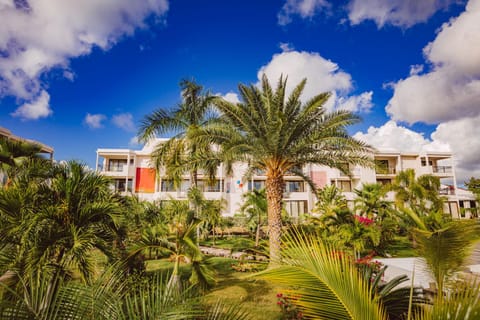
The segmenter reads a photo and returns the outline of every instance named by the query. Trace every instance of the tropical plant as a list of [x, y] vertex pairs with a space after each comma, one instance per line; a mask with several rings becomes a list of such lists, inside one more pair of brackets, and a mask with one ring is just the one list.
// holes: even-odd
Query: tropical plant
[[286, 288], [282, 291], [285, 296], [295, 298], [296, 306], [306, 318], [317, 319], [386, 319], [386, 314], [383, 307], [376, 298], [376, 293], [355, 266], [353, 260], [337, 251], [317, 237], [305, 237], [302, 233], [294, 232], [285, 237], [284, 249], [282, 253], [282, 264], [259, 273], [256, 277], [267, 280]]
[[215, 105], [221, 114], [221, 118], [197, 134], [206, 143], [221, 146], [221, 158], [224, 162], [227, 172], [231, 171], [233, 162], [238, 161], [248, 163], [247, 177], [256, 169], [266, 172], [266, 190], [268, 209], [269, 245], [271, 263], [275, 263], [280, 257], [280, 240], [282, 232], [282, 200], [284, 184], [284, 175], [288, 172], [300, 176], [308, 182], [313, 182], [301, 171], [305, 164], [315, 164], [338, 168], [346, 172], [349, 164], [370, 165], [371, 161], [366, 154], [372, 149], [365, 144], [354, 139], [347, 134], [346, 127], [359, 121], [358, 117], [347, 111], [327, 112], [323, 105], [331, 96], [327, 93], [318, 94], [303, 104], [300, 98], [307, 80], [301, 81], [287, 98], [287, 78], [280, 77], [277, 87], [273, 90], [265, 74], [259, 86], [238, 85], [242, 103], [232, 103], [220, 98], [215, 100]]
[[317, 191], [317, 197], [318, 201], [317, 201], [313, 212], [322, 215], [329, 215], [334, 214], [337, 209], [343, 209], [347, 208], [347, 203], [346, 199], [342, 193], [342, 191], [333, 184], [331, 185], [327, 185]]
[[171, 219], [168, 225], [169, 231], [165, 237], [154, 237], [153, 240], [144, 238], [133, 247], [130, 252], [132, 256], [142, 252], [160, 249], [168, 253], [173, 263], [173, 268], [170, 285], [174, 287], [180, 288], [181, 283], [180, 266], [183, 262], [192, 265], [192, 273], [190, 278], [190, 282], [204, 288], [211, 286], [214, 282], [213, 275], [204, 256], [201, 252], [196, 240], [196, 230], [201, 221], [193, 217], [193, 212], [189, 209], [189, 205], [187, 201], [175, 200], [169, 200], [164, 207], [166, 216], [170, 216]]
[[30, 160], [35, 159], [39, 160], [43, 159], [41, 155], [42, 147], [39, 145], [25, 141], [8, 139], [4, 137], [0, 137], [0, 173], [6, 176], [5, 186], [11, 185], [11, 182], [19, 172]]
[[28, 183], [20, 181], [14, 181], [10, 188], [0, 190], [0, 219], [1, 223], [0, 248], [1, 255], [13, 254], [16, 258], [9, 261], [0, 259], [8, 263], [0, 267], [0, 271], [15, 270], [26, 271], [48, 265], [54, 265], [59, 273], [68, 275], [78, 271], [83, 280], [90, 281], [94, 273], [94, 260], [93, 251], [97, 249], [96, 256], [100, 252], [112, 258], [111, 248], [117, 235], [117, 221], [120, 210], [118, 199], [110, 192], [109, 179], [91, 171], [76, 161], [54, 166], [50, 179]]
[[249, 216], [249, 220], [252, 221], [253, 220], [255, 224], [255, 247], [259, 247], [260, 238], [260, 234], [261, 228], [264, 223], [263, 221], [267, 214], [267, 205], [266, 194], [265, 189], [258, 190], [254, 189], [243, 195], [244, 202], [240, 208], [241, 212]]
[[408, 169], [398, 173], [391, 187], [394, 192], [395, 190], [395, 200], [397, 207], [401, 210], [407, 207], [419, 214], [424, 214], [430, 211], [434, 211], [443, 212], [443, 199], [439, 196], [440, 182], [439, 178], [432, 175], [424, 175], [417, 177], [413, 169]]
[[140, 141], [147, 142], [156, 135], [175, 134], [168, 141], [157, 144], [152, 154], [154, 165], [158, 172], [165, 168], [166, 179], [171, 179], [178, 188], [183, 176], [187, 172], [190, 176], [190, 183], [192, 187], [197, 187], [199, 169], [203, 170], [209, 179], [213, 181], [219, 161], [212, 161], [213, 157], [205, 156], [209, 161], [197, 162], [200, 154], [207, 155], [212, 153], [211, 145], [195, 139], [195, 133], [210, 121], [215, 115], [211, 105], [216, 96], [203, 92], [203, 87], [190, 80], [182, 80], [180, 84], [182, 96], [182, 103], [170, 110], [160, 108], [145, 117], [139, 130]]
[[452, 280], [452, 276], [465, 265], [465, 263], [472, 250], [474, 243], [479, 240], [480, 228], [478, 222], [471, 220], [453, 220], [445, 218], [440, 212], [430, 212], [428, 216], [419, 216], [412, 210], [408, 208], [405, 211], [416, 226], [412, 231], [417, 244], [417, 251], [425, 260], [428, 268], [432, 274], [437, 286], [438, 292], [444, 292], [445, 284]]

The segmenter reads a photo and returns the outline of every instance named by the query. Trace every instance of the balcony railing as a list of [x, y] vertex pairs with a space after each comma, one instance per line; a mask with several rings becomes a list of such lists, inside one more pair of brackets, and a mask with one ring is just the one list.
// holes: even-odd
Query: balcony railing
[[375, 170], [376, 174], [379, 175], [392, 175], [396, 173], [396, 169], [393, 167], [376, 167]]
[[432, 166], [433, 173], [452, 173], [452, 167], [450, 166]]
[[442, 195], [455, 195], [455, 190], [453, 186], [451, 187], [444, 187], [439, 189], [439, 194]]

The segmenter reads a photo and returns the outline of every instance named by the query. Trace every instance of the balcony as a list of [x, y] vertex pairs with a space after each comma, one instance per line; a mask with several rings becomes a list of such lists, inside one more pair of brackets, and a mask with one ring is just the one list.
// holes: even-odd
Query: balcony
[[433, 173], [444, 174], [451, 174], [453, 171], [451, 166], [432, 166], [432, 169]]
[[452, 186], [446, 186], [448, 187], [443, 187], [439, 189], [439, 194], [442, 195], [455, 195], [455, 188]]
[[375, 169], [376, 174], [379, 175], [395, 175], [396, 173], [396, 169], [393, 167], [378, 167], [378, 165]]

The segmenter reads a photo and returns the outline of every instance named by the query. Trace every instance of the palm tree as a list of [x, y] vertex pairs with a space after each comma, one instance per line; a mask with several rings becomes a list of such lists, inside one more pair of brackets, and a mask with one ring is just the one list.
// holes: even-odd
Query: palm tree
[[196, 132], [207, 123], [214, 115], [211, 105], [215, 97], [208, 93], [203, 93], [203, 87], [197, 84], [193, 81], [186, 80], [182, 80], [180, 84], [182, 91], [182, 103], [170, 110], [162, 109], [155, 110], [152, 114], [148, 115], [143, 119], [139, 132], [140, 141], [147, 142], [156, 135], [173, 134], [175, 135], [166, 142], [158, 144], [152, 154], [155, 167], [159, 173], [161, 168], [165, 168], [166, 178], [173, 180], [176, 186], [179, 186], [183, 174], [189, 173], [191, 186], [197, 188], [198, 176], [198, 170], [203, 169], [210, 180], [214, 179], [218, 162], [214, 161], [199, 162], [195, 161], [199, 154], [211, 154], [211, 145], [203, 143], [194, 138]]
[[385, 199], [388, 189], [384, 188], [381, 184], [374, 183], [372, 184], [363, 184], [362, 189], [355, 189], [356, 198], [354, 202], [355, 204], [355, 211], [369, 218], [375, 218], [375, 220], [380, 220], [391, 215], [392, 207], [392, 203]]
[[282, 252], [282, 265], [278, 265], [260, 273], [258, 277], [273, 282], [278, 285], [289, 288], [284, 291], [288, 297], [298, 297], [294, 302], [307, 319], [386, 319], [386, 314], [382, 305], [378, 300], [372, 286], [355, 267], [352, 260], [336, 251], [332, 247], [325, 244], [318, 238], [305, 236], [299, 232], [295, 232], [286, 236], [285, 248]]
[[474, 243], [480, 239], [480, 225], [477, 221], [469, 220], [453, 220], [445, 218], [441, 213], [432, 211], [425, 215], [418, 214], [413, 210], [405, 207], [404, 211], [415, 226], [412, 230], [413, 235], [417, 245], [417, 252], [425, 259], [426, 265], [433, 277], [437, 286], [438, 292], [443, 292], [446, 283], [450, 281], [455, 272], [460, 270], [465, 264], [472, 250]]
[[391, 187], [395, 194], [396, 205], [402, 210], [407, 206], [416, 212], [421, 214], [430, 211], [443, 211], [443, 202], [441, 197], [439, 196], [440, 182], [439, 178], [431, 175], [423, 175], [417, 178], [413, 169], [408, 169], [401, 172], [395, 177], [395, 181]]
[[334, 214], [337, 209], [343, 209], [347, 208], [347, 201], [343, 195], [341, 190], [333, 184], [332, 185], [328, 185], [317, 191], [317, 198], [318, 200], [315, 206], [314, 212], [323, 215], [329, 215]]
[[117, 231], [117, 221], [120, 211], [120, 205], [108, 186], [111, 184], [109, 179], [94, 172], [88, 171], [84, 165], [76, 162], [69, 162], [54, 167], [50, 177], [41, 183], [32, 183], [28, 186], [15, 184], [9, 188], [0, 190], [0, 199], [1, 243], [0, 252], [6, 252], [15, 247], [16, 258], [6, 266], [0, 266], [0, 270], [20, 269], [25, 270], [36, 269], [46, 265], [54, 265], [59, 274], [70, 274], [77, 270], [84, 281], [89, 282], [94, 274], [94, 249], [112, 258], [111, 250]]
[[5, 183], [6, 187], [10, 185], [13, 178], [17, 175], [19, 170], [31, 159], [42, 159], [41, 154], [42, 148], [40, 145], [24, 141], [16, 140], [12, 140], [4, 137], [0, 137], [0, 174], [6, 175], [7, 179]]
[[273, 90], [265, 74], [262, 79], [261, 88], [254, 86], [238, 85], [242, 102], [234, 104], [219, 98], [214, 101], [222, 115], [220, 121], [207, 127], [199, 135], [207, 142], [221, 146], [222, 158], [230, 172], [233, 161], [242, 161], [248, 164], [247, 176], [256, 169], [266, 171], [266, 191], [268, 207], [270, 258], [273, 263], [280, 258], [282, 200], [284, 184], [284, 175], [289, 172], [302, 177], [307, 181], [312, 182], [301, 170], [305, 164], [315, 164], [338, 168], [345, 172], [348, 172], [348, 164], [368, 165], [372, 163], [366, 153], [372, 150], [369, 146], [350, 137], [346, 131], [346, 127], [359, 121], [358, 117], [347, 111], [338, 111], [328, 114], [323, 105], [331, 95], [327, 93], [319, 94], [303, 104], [300, 98], [307, 80], [304, 80], [298, 84], [290, 95], [286, 98], [286, 78], [280, 77], [277, 87]]
[[243, 195], [244, 201], [241, 207], [240, 206], [240, 211], [247, 214], [251, 219], [255, 219], [256, 226], [255, 247], [259, 247], [260, 235], [260, 231], [263, 224], [262, 219], [266, 216], [267, 212], [267, 205], [266, 194], [265, 189], [258, 190], [254, 188], [253, 190]]

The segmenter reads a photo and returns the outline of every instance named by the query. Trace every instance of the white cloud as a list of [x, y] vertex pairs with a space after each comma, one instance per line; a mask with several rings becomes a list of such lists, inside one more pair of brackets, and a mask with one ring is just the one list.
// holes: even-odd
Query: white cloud
[[93, 129], [103, 128], [103, 124], [102, 122], [106, 119], [106, 116], [102, 114], [93, 114], [87, 113], [86, 117], [85, 115], [84, 123], [89, 127]]
[[367, 20], [371, 20], [375, 22], [380, 29], [386, 24], [402, 27], [410, 27], [418, 23], [425, 22], [437, 11], [448, 8], [455, 0], [387, 0], [351, 0], [347, 6], [349, 20], [353, 26]]
[[129, 146], [133, 146], [134, 147], [139, 146], [141, 145], [139, 141], [139, 138], [136, 136], [132, 137], [129, 141]]
[[410, 68], [410, 73], [409, 71], [410, 76], [417, 75], [422, 73], [424, 69], [424, 65], [418, 64], [416, 65], [411, 65]]
[[326, 0], [286, 0], [286, 1], [281, 10], [277, 16], [279, 25], [285, 25], [289, 24], [292, 20], [292, 16], [299, 16], [304, 19], [309, 18], [311, 19], [317, 13], [323, 9], [330, 7], [330, 3]]
[[[425, 138], [423, 134], [411, 130], [405, 127], [397, 125], [396, 121], [389, 121], [380, 127], [369, 127], [366, 133], [358, 132], [354, 135], [354, 138], [361, 140], [371, 145], [379, 150], [383, 150], [387, 151], [392, 150], [403, 152], [420, 152], [423, 150], [429, 150], [429, 145], [433, 142]], [[435, 150], [438, 151], [449, 151], [447, 145], [439, 146], [442, 150]]]
[[47, 117], [52, 114], [52, 110], [50, 108], [49, 103], [50, 97], [48, 93], [43, 89], [38, 96], [30, 100], [30, 102], [24, 104], [15, 110], [11, 115], [14, 117], [18, 117], [24, 120], [38, 120], [36, 119]]
[[423, 51], [428, 62], [432, 64], [432, 71], [422, 74], [414, 74], [393, 84], [394, 94], [388, 103], [386, 109], [393, 119], [412, 123], [416, 122], [437, 123], [480, 115], [480, 64], [478, 63], [480, 55], [480, 0], [472, 0], [467, 4], [466, 11], [457, 18], [443, 25], [434, 41], [428, 44]]
[[228, 92], [228, 93], [224, 95], [219, 95], [224, 99], [232, 103], [236, 103], [240, 102], [238, 95], [239, 94], [237, 94], [233, 92]]
[[472, 176], [480, 177], [480, 163], [479, 159], [480, 149], [480, 126], [480, 115], [475, 117], [456, 120], [443, 123], [437, 126], [436, 130], [431, 135], [434, 142], [448, 143], [450, 146], [457, 162], [457, 170], [456, 174], [458, 183], [461, 184]]
[[133, 117], [132, 114], [128, 113], [121, 113], [123, 114], [118, 114], [113, 116], [112, 119], [113, 124], [118, 127], [126, 131], [132, 132], [136, 130], [135, 125], [133, 121]]
[[294, 50], [294, 46], [293, 48], [292, 44], [288, 43], [281, 42], [279, 45], [279, 47], [282, 51], [283, 52], [289, 52]]
[[[38, 96], [43, 90], [41, 75], [53, 68], [63, 68], [68, 70], [69, 59], [91, 53], [92, 48], [96, 46], [106, 50], [118, 41], [122, 36], [132, 34], [137, 27], [144, 27], [144, 19], [150, 15], [162, 16], [168, 9], [168, 0], [145, 0], [141, 1], [119, 0], [90, 0], [76, 1], [54, 0], [26, 0], [22, 1], [4, 0], [0, 2], [0, 50], [2, 54], [0, 58], [0, 98], [9, 95], [14, 96], [28, 102]], [[67, 72], [64, 77], [71, 79], [73, 73]]]
[[287, 88], [287, 94], [291, 93], [294, 87], [300, 83], [304, 78], [308, 78], [301, 99], [305, 101], [323, 92], [330, 92], [333, 96], [324, 106], [329, 110], [338, 109], [340, 106], [351, 111], [366, 111], [372, 107], [371, 98], [373, 93], [369, 92], [365, 92], [358, 96], [347, 96], [353, 89], [351, 75], [341, 70], [337, 64], [324, 58], [317, 53], [292, 51], [275, 54], [267, 65], [261, 67], [257, 74], [258, 84], [265, 73], [273, 86], [276, 84], [281, 75], [288, 77]]
[[337, 105], [334, 109], [348, 110], [346, 111], [368, 113], [373, 106], [372, 99], [373, 91], [368, 91], [370, 92], [365, 92], [357, 96], [343, 97], [338, 98]]

